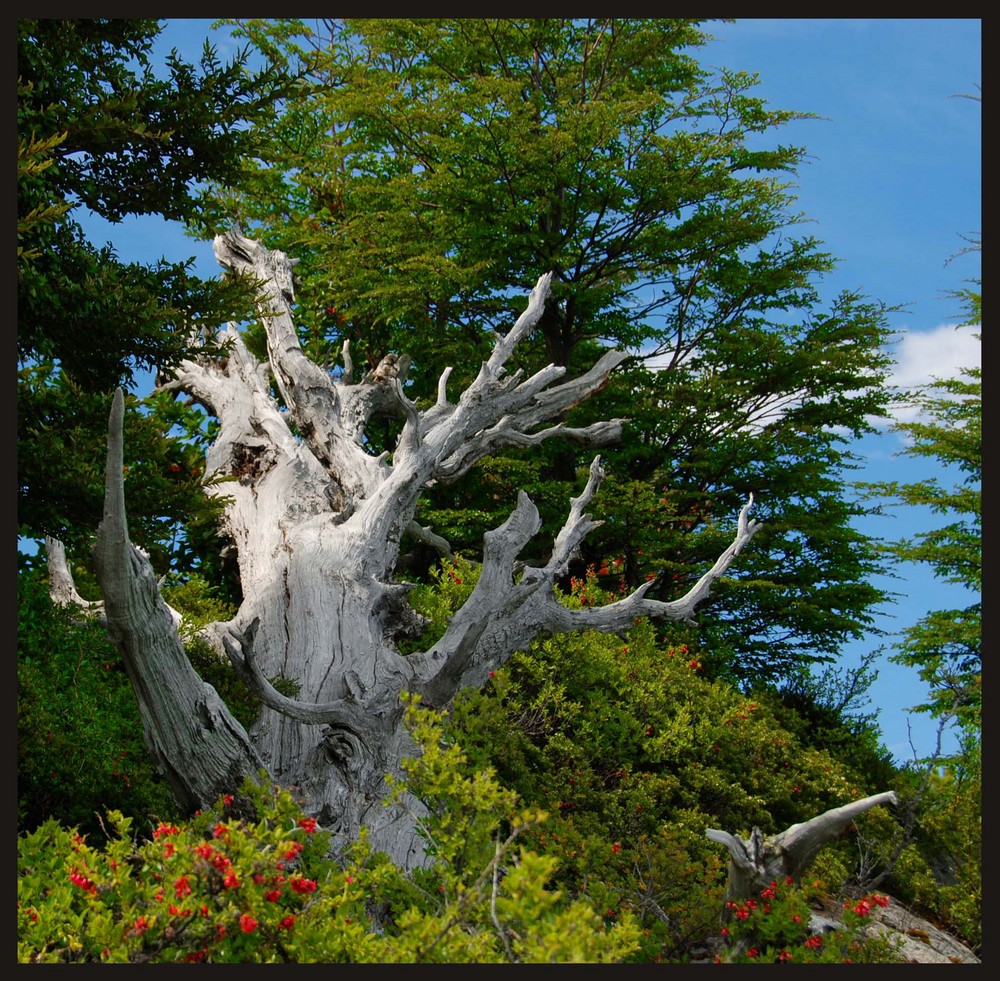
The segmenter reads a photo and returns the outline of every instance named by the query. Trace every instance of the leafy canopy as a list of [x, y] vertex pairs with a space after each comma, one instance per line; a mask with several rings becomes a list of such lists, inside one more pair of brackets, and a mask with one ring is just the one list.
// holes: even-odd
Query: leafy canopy
[[[247, 72], [247, 50], [223, 65], [207, 42], [198, 66], [187, 64], [171, 51], [160, 73], [152, 62], [152, 45], [161, 28], [154, 19], [19, 19], [18, 24], [18, 249], [19, 535], [86, 538], [100, 520], [100, 483], [94, 471], [104, 454], [91, 451], [106, 439], [107, 393], [117, 385], [135, 386], [137, 372], [165, 368], [189, 351], [195, 331], [211, 337], [219, 324], [248, 315], [252, 309], [247, 285], [236, 280], [202, 280], [191, 274], [192, 260], [145, 265], [121, 260], [113, 246], [90, 242], [79, 221], [81, 207], [114, 224], [131, 215], [151, 215], [176, 220], [192, 215], [198, 183], [237, 180], [243, 161], [261, 149], [254, 125], [275, 113], [275, 101], [289, 84], [274, 70]], [[190, 493], [158, 505], [144, 500], [135, 518], [146, 525], [198, 510], [197, 495]], [[162, 532], [138, 539], [147, 545], [171, 536]], [[170, 455], [168, 447], [147, 447], [152, 458]], [[161, 421], [161, 437], [175, 420]]]
[[[911, 395], [920, 415], [913, 421], [899, 423], [894, 429], [908, 440], [902, 454], [928, 460], [955, 476], [952, 485], [935, 476], [910, 483], [892, 482], [865, 485], [871, 493], [895, 499], [898, 504], [926, 507], [947, 519], [945, 525], [890, 544], [889, 550], [898, 560], [928, 564], [940, 580], [965, 587], [973, 598], [982, 592], [982, 376], [980, 367], [965, 367], [957, 377], [937, 379]], [[981, 736], [981, 659], [982, 603], [977, 599], [964, 608], [932, 610], [905, 631], [893, 660], [915, 668], [929, 687], [928, 701], [917, 707], [936, 716], [956, 718], [967, 739], [976, 742]], [[971, 289], [957, 294], [966, 304], [967, 319], [956, 331], [981, 327], [981, 293]]]
[[[635, 586], [652, 576], [657, 598], [670, 598], [713, 560], [728, 530], [723, 523], [753, 494], [768, 529], [700, 613], [702, 636], [719, 655], [712, 667], [738, 678], [781, 677], [805, 662], [833, 659], [842, 644], [873, 628], [869, 610], [884, 597], [870, 582], [881, 567], [870, 542], [850, 526], [859, 509], [841, 494], [851, 440], [868, 431], [888, 404], [885, 307], [856, 294], [844, 294], [824, 310], [816, 283], [834, 264], [815, 238], [799, 234], [791, 181], [805, 150], [773, 139], [778, 129], [809, 114], [771, 108], [754, 93], [755, 75], [703, 67], [694, 57], [708, 36], [699, 21], [662, 18], [387, 19], [230, 21], [266, 58], [304, 81], [271, 123], [275, 163], [247, 160], [242, 184], [209, 189], [192, 224], [196, 232], [215, 231], [236, 219], [268, 244], [299, 257], [296, 315], [306, 353], [336, 373], [347, 340], [354, 364], [371, 369], [391, 350], [412, 356], [407, 395], [430, 400], [447, 365], [455, 388], [472, 379], [497, 330], [507, 331], [526, 285], [553, 270], [553, 294], [525, 356], [528, 371], [553, 362], [582, 372], [612, 345], [636, 355], [599, 395], [570, 412], [567, 426], [621, 415], [630, 418], [622, 445], [603, 453], [615, 489], [596, 503], [605, 525], [588, 542], [577, 575], [592, 561]], [[524, 487], [540, 507], [545, 527], [554, 527], [588, 460], [572, 447], [554, 442], [483, 462], [466, 480], [430, 489], [419, 517], [468, 555]], [[390, 419], [368, 431], [371, 451], [392, 450], [399, 423]], [[410, 556], [418, 569], [437, 556]]]

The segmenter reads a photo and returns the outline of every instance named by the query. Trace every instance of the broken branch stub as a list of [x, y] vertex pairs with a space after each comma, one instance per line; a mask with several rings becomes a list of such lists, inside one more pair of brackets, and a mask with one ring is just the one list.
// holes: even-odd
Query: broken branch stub
[[[898, 802], [895, 792], [889, 791], [867, 797], [829, 810], [805, 822], [793, 825], [778, 834], [765, 838], [759, 828], [754, 828], [748, 840], [725, 831], [713, 829], [705, 830], [706, 837], [725, 846], [730, 854], [727, 903], [756, 897], [775, 880], [793, 879], [797, 883], [810, 866], [823, 846], [838, 837], [857, 817], [878, 805]], [[727, 919], [731, 911], [727, 906], [722, 915]]]

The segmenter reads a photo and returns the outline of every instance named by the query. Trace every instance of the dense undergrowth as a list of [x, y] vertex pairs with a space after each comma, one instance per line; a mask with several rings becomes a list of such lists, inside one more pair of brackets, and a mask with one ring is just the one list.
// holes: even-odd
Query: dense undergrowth
[[[872, 726], [770, 691], [743, 691], [708, 675], [705, 657], [640, 620], [624, 638], [589, 632], [541, 639], [441, 716], [411, 705], [408, 721], [423, 751], [406, 778], [432, 814], [424, 829], [433, 865], [406, 876], [361, 841], [337, 862], [288, 793], [258, 789], [256, 821], [237, 821], [220, 800], [214, 812], [185, 817], [147, 760], [130, 683], [114, 649], [100, 629], [53, 608], [40, 580], [19, 576], [19, 879], [19, 961], [571, 961], [684, 962], [699, 948], [722, 960], [889, 961], [895, 956], [885, 944], [865, 939], [857, 906], [887, 893], [911, 905], [978, 949], [980, 935], [980, 783], [976, 773], [941, 772], [919, 795], [920, 771], [892, 764]], [[875, 808], [821, 852], [804, 883], [774, 883], [783, 900], [721, 932], [727, 854], [704, 836], [707, 828], [771, 834], [852, 799], [891, 788], [901, 796], [900, 808]], [[170, 599], [190, 621], [189, 650], [196, 667], [246, 720], [257, 710], [254, 698], [192, 635], [196, 626], [221, 612], [201, 583], [175, 588]], [[428, 619], [430, 640], [475, 585], [476, 566], [459, 558], [414, 592], [414, 603]], [[805, 906], [823, 901], [847, 902], [846, 932], [817, 944], [800, 918]], [[592, 571], [565, 598], [571, 606], [606, 603], [608, 583]], [[890, 861], [893, 868], [876, 893], [870, 885]]]

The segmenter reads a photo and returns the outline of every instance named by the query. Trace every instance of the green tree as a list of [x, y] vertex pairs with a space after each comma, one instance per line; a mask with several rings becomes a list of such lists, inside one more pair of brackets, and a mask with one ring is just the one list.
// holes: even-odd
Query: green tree
[[[980, 367], [965, 367], [956, 378], [938, 378], [912, 394], [912, 401], [921, 414], [913, 421], [899, 423], [894, 429], [908, 440], [901, 454], [927, 460], [956, 476], [952, 485], [937, 476], [909, 483], [889, 482], [865, 485], [871, 493], [895, 499], [900, 504], [925, 507], [947, 519], [944, 525], [891, 544], [890, 553], [899, 560], [928, 564], [940, 580], [966, 588], [973, 599], [981, 592], [982, 580], [982, 384]], [[921, 679], [928, 684], [928, 700], [917, 708], [939, 717], [954, 717], [966, 737], [977, 741], [981, 734], [981, 650], [982, 604], [978, 598], [963, 608], [932, 610], [905, 631], [892, 660], [918, 669]], [[966, 319], [956, 330], [973, 330], [981, 325], [981, 292], [969, 288], [956, 294], [965, 303]]]
[[51, 817], [96, 833], [99, 829], [99, 815], [114, 807], [135, 816], [143, 824], [154, 815], [163, 818], [176, 816], [178, 808], [166, 782], [158, 775], [141, 738], [142, 726], [138, 708], [123, 664], [104, 628], [95, 623], [74, 623], [73, 613], [53, 607], [45, 584], [38, 575], [22, 574], [17, 579], [17, 751], [18, 831], [32, 830]]
[[[19, 534], [39, 538], [47, 534], [71, 540], [91, 534], [100, 515], [101, 480], [90, 472], [102, 455], [89, 452], [106, 438], [107, 393], [118, 384], [133, 385], [136, 371], [167, 367], [191, 347], [194, 334], [211, 335], [219, 324], [250, 311], [249, 291], [238, 280], [201, 280], [190, 272], [194, 260], [143, 265], [120, 260], [113, 246], [89, 242], [77, 218], [81, 207], [115, 224], [129, 215], [158, 215], [171, 220], [192, 215], [195, 185], [208, 179], [224, 183], [238, 178], [243, 160], [261, 147], [253, 124], [274, 113], [274, 102], [287, 85], [276, 71], [247, 72], [247, 50], [223, 66], [207, 43], [198, 66], [185, 63], [173, 51], [160, 75], [151, 60], [153, 42], [161, 28], [154, 19], [19, 19], [17, 32], [18, 108], [18, 426]], [[162, 497], [166, 478], [184, 452], [161, 447], [153, 454], [167, 464], [156, 488], [162, 499], [143, 501], [144, 545], [170, 540], [171, 530], [153, 526], [197, 509], [197, 482], [188, 482], [187, 494]], [[179, 416], [160, 422], [160, 437]]]
[[[882, 848], [889, 852], [890, 883], [903, 898], [926, 909], [939, 910], [941, 919], [963, 935], [976, 950], [981, 943], [982, 851], [982, 706], [981, 702], [982, 610], [982, 372], [979, 366], [962, 367], [956, 377], [938, 378], [909, 394], [918, 416], [893, 428], [906, 440], [902, 455], [925, 461], [939, 474], [909, 483], [898, 481], [862, 485], [872, 497], [887, 498], [896, 506], [920, 507], [944, 519], [940, 526], [888, 544], [887, 550], [896, 560], [928, 565], [938, 579], [964, 589], [970, 602], [960, 607], [933, 609], [903, 631], [891, 660], [916, 670], [927, 687], [926, 700], [913, 708], [938, 719], [938, 738], [935, 752], [909, 769], [909, 780], [915, 785], [902, 831], [882, 839]], [[951, 295], [962, 303], [964, 319], [955, 329], [981, 340], [982, 310], [979, 279]], [[951, 729], [958, 737], [957, 752], [942, 753], [942, 736]], [[977, 237], [960, 254], [981, 251]]]
[[[407, 394], [430, 399], [446, 365], [460, 382], [472, 378], [496, 328], [509, 321], [511, 297], [545, 270], [554, 270], [552, 295], [536, 333], [529, 368], [551, 363], [586, 369], [611, 345], [636, 354], [599, 395], [567, 415], [569, 426], [619, 414], [631, 418], [621, 446], [604, 457], [620, 492], [596, 503], [606, 524], [588, 546], [577, 575], [589, 561], [634, 585], [657, 577], [653, 596], [668, 598], [699, 574], [721, 541], [712, 516], [733, 513], [752, 491], [768, 526], [762, 549], [709, 600], [702, 630], [717, 654], [712, 668], [742, 677], [781, 676], [798, 663], [832, 659], [842, 644], [872, 628], [869, 609], [883, 597], [869, 580], [880, 567], [867, 540], [850, 527], [857, 508], [841, 495], [850, 442], [886, 409], [885, 308], [849, 293], [823, 311], [816, 282], [834, 263], [813, 237], [797, 236], [790, 181], [804, 149], [771, 141], [771, 133], [804, 113], [770, 109], [753, 91], [757, 77], [738, 71], [709, 72], [692, 57], [708, 36], [697, 21], [663, 19], [483, 20], [406, 20], [240, 21], [236, 28], [280, 67], [307, 79], [273, 124], [280, 166], [247, 161], [248, 178], [237, 189], [217, 189], [199, 211], [197, 228], [214, 230], [232, 219], [253, 224], [265, 242], [301, 257], [296, 312], [305, 349], [334, 372], [347, 341], [354, 366], [371, 369], [391, 350], [412, 356]], [[467, 555], [478, 551], [490, 514], [507, 507], [517, 486], [528, 488], [552, 528], [582, 461], [571, 449], [535, 446], [480, 464], [472, 478], [434, 488], [420, 515]], [[391, 449], [398, 429], [389, 423], [366, 433], [374, 449]]]

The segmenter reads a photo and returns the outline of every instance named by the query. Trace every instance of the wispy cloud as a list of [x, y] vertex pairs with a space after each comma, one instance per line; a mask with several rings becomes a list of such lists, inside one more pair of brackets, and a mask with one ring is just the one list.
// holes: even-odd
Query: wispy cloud
[[979, 332], [967, 325], [943, 324], [930, 330], [918, 331], [911, 330], [902, 334], [896, 353], [896, 364], [891, 379], [892, 384], [902, 388], [912, 388], [929, 382], [934, 379], [957, 377], [963, 368], [981, 367], [981, 341], [974, 335]]
[[[928, 330], [909, 330], [902, 333], [893, 353], [896, 362], [888, 381], [891, 386], [906, 391], [917, 389], [935, 380], [960, 377], [963, 369], [981, 367], [981, 343], [976, 335], [980, 331], [969, 326], [946, 323]], [[897, 422], [908, 422], [917, 418], [918, 410], [911, 406], [898, 406], [892, 415]]]

